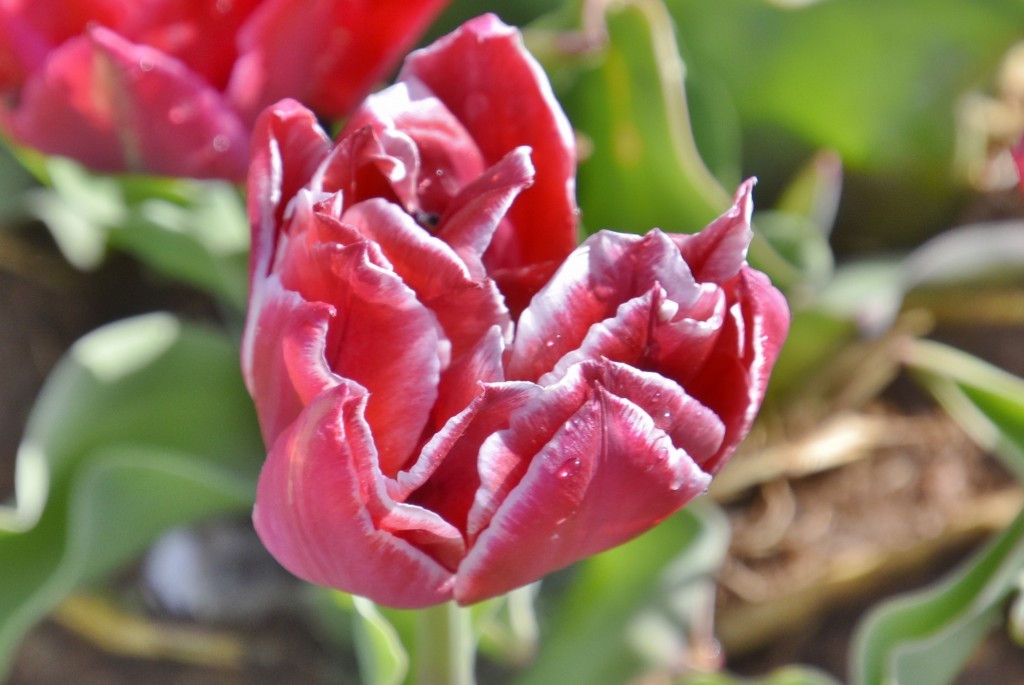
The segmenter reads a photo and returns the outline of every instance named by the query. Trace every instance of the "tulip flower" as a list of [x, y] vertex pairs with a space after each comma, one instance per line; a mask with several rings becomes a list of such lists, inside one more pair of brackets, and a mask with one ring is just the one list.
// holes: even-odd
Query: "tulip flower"
[[694, 235], [597, 233], [577, 247], [573, 135], [541, 69], [524, 49], [518, 32], [488, 14], [408, 57], [395, 85], [368, 98], [333, 144], [302, 105], [288, 100], [269, 108], [257, 122], [248, 190], [253, 236], [251, 295], [242, 351], [243, 370], [269, 451], [258, 485], [254, 522], [264, 544], [284, 566], [302, 578], [401, 608], [425, 607], [450, 600], [467, 605], [511, 590], [639, 535], [702, 493], [751, 427], [789, 323], [787, 304], [767, 278], [747, 265], [753, 181], [742, 184], [724, 216]]
[[445, 4], [447, 0], [390, 0], [386, 3], [357, 0], [219, 0], [201, 3], [172, 0], [102, 2], [98, 0], [3, 0], [0, 4], [0, 128], [16, 142], [47, 152], [71, 157], [96, 170], [142, 172], [188, 177], [242, 179], [246, 176], [250, 132], [258, 112], [283, 97], [299, 98], [323, 116], [344, 117], [385, 76]]

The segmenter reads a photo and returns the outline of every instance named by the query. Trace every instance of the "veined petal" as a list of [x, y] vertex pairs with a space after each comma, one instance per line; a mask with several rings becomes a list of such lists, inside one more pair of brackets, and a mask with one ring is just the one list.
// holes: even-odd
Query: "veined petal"
[[338, 379], [330, 370], [324, 356], [328, 323], [334, 312], [333, 308], [321, 302], [307, 302], [297, 293], [284, 289], [276, 276], [270, 276], [252, 293], [243, 341], [242, 372], [248, 388], [255, 401], [265, 444], [272, 445], [280, 433], [297, 418], [303, 407], [321, 392], [337, 383]]
[[360, 109], [353, 113], [341, 135], [342, 139], [351, 133], [367, 127], [383, 138], [389, 134], [400, 133], [415, 143], [419, 161], [415, 174], [415, 198], [406, 201], [406, 210], [413, 214], [420, 213], [438, 218], [458, 191], [482, 173], [486, 165], [478, 146], [464, 126], [428, 88], [414, 79], [396, 84], [369, 97]]
[[343, 221], [355, 227], [369, 240], [378, 245], [394, 271], [413, 292], [422, 304], [433, 312], [451, 345], [452, 359], [456, 358], [471, 349], [491, 327], [497, 325], [507, 334], [512, 325], [500, 294], [493, 283], [484, 277], [477, 279], [457, 253], [442, 240], [429, 234], [395, 204], [379, 199], [373, 199], [355, 205], [344, 214]]
[[265, 0], [238, 33], [239, 56], [227, 90], [231, 100], [248, 121], [252, 121], [263, 107], [283, 97], [293, 97], [309, 104], [313, 109], [334, 117], [345, 116], [387, 74], [449, 0], [390, 0], [385, 3], [360, 0], [306, 0], [298, 4], [292, 0]]
[[451, 246], [463, 259], [478, 280], [486, 277], [486, 271], [482, 259], [494, 236], [517, 196], [532, 184], [535, 175], [528, 148], [520, 147], [511, 151], [458, 193], [448, 205], [438, 224], [437, 235]]
[[534, 298], [520, 317], [509, 363], [509, 377], [533, 380], [553, 368], [564, 355], [579, 348], [593, 325], [615, 316], [620, 305], [657, 287], [665, 291], [665, 300], [674, 310], [657, 316], [656, 321], [685, 318], [689, 310], [701, 308], [700, 303], [707, 294], [695, 281], [679, 251], [662, 231], [653, 230], [643, 237], [602, 231], [592, 236], [570, 255], [548, 283]]
[[389, 129], [378, 132], [369, 126], [363, 126], [341, 137], [311, 183], [315, 188], [343, 194], [344, 206], [351, 206], [368, 199], [379, 198], [397, 201], [410, 213], [418, 210], [416, 187], [420, 166], [420, 157], [414, 141], [401, 132]]
[[465, 126], [482, 151], [485, 164], [492, 164], [516, 147], [529, 146], [536, 173], [536, 183], [523, 192], [509, 211], [510, 223], [499, 230], [488, 253], [487, 262], [489, 270], [512, 268], [548, 261], [561, 261], [576, 246], [575, 143], [570, 124], [557, 102], [542, 68], [523, 46], [519, 33], [490, 13], [471, 20], [451, 34], [408, 56], [398, 80], [416, 79], [424, 83]]
[[467, 604], [501, 594], [582, 558], [621, 544], [661, 521], [705, 489], [711, 481], [686, 452], [673, 446], [670, 438], [643, 409], [627, 399], [618, 396], [605, 386], [604, 370], [597, 363], [577, 366], [564, 382], [586, 386], [584, 398], [564, 424], [534, 454], [524, 475], [501, 503], [484, 530], [478, 535], [458, 571], [454, 593], [456, 601]]
[[744, 267], [736, 279], [729, 309], [717, 341], [702, 370], [687, 386], [688, 391], [723, 418], [726, 426], [726, 435], [720, 450], [700, 466], [713, 474], [718, 471], [750, 429], [763, 400], [771, 370], [778, 355], [788, 330], [790, 315], [785, 299], [772, 285], [765, 274]]
[[533, 383], [496, 383], [492, 384], [480, 384], [476, 398], [460, 413], [452, 417], [431, 439], [424, 448], [415, 466], [406, 474], [399, 474], [400, 491], [405, 501], [422, 506], [441, 515], [448, 522], [465, 532], [468, 517], [480, 480], [477, 468], [478, 454], [482, 443], [496, 431], [507, 428], [510, 415], [535, 397], [538, 389]]
[[722, 284], [734, 277], [745, 264], [748, 248], [753, 236], [750, 222], [753, 210], [752, 190], [757, 180], [752, 178], [741, 184], [735, 194], [732, 207], [697, 234], [673, 234], [672, 238], [698, 281]]
[[135, 44], [102, 27], [92, 28], [87, 34], [69, 40], [51, 53], [43, 70], [32, 75], [26, 83], [17, 109], [9, 116], [17, 139], [51, 154], [68, 155], [99, 171], [129, 170], [163, 175], [241, 179], [245, 174], [249, 143], [247, 129], [221, 95], [176, 59], [148, 46]]
[[669, 299], [661, 285], [656, 285], [645, 293], [621, 304], [612, 317], [591, 326], [579, 347], [562, 357], [551, 372], [543, 375], [539, 382], [544, 386], [560, 378], [570, 366], [582, 361], [602, 358], [657, 372], [683, 386], [700, 370], [714, 343], [724, 315], [725, 296], [721, 289], [713, 286], [702, 291], [701, 298], [687, 310], [681, 310], [678, 304]]
[[331, 292], [320, 295], [338, 310], [328, 332], [326, 355], [330, 368], [339, 376], [355, 380], [370, 392], [366, 416], [374, 434], [383, 472], [392, 477], [417, 450], [437, 395], [437, 386], [441, 369], [449, 362], [450, 347], [433, 313], [418, 301], [415, 293], [394, 273], [375, 264], [370, 243], [358, 243], [344, 248], [325, 250], [323, 266], [331, 272]]
[[457, 557], [461, 538], [457, 531], [426, 510], [396, 503], [387, 496], [376, 458], [374, 443], [363, 415], [367, 395], [356, 385], [345, 381], [316, 398], [274, 444], [261, 473], [253, 517], [256, 529], [268, 550], [292, 573], [309, 581], [359, 594], [395, 608], [418, 608], [446, 601], [451, 595], [453, 573], [420, 546], [426, 542], [428, 550], [454, 545], [455, 553], [447, 556]]
[[252, 232], [252, 243], [250, 257], [250, 281], [261, 278], [268, 274], [277, 248], [278, 234], [284, 222], [285, 207], [311, 178], [330, 149], [330, 141], [319, 125], [314, 114], [294, 100], [284, 100], [269, 108], [260, 116], [255, 125], [247, 187], [247, 203]]
[[504, 369], [502, 361], [506, 345], [507, 330], [498, 325], [493, 325], [475, 346], [458, 356], [454, 356], [451, 364], [442, 374], [439, 384], [439, 395], [433, 411], [432, 425], [436, 427], [443, 426], [449, 418], [462, 411], [482, 392], [484, 384], [505, 382]]

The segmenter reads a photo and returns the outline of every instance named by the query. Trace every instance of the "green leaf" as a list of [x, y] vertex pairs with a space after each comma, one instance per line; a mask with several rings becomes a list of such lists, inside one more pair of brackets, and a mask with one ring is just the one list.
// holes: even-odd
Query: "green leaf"
[[734, 102], [724, 116], [738, 116], [743, 133], [743, 167], [775, 188], [779, 174], [785, 174], [812, 150], [835, 149], [849, 171], [844, 214], [855, 212], [850, 240], [863, 247], [916, 243], [928, 228], [941, 224], [957, 206], [959, 186], [953, 174], [957, 103], [966, 92], [988, 87], [1005, 52], [1021, 37], [1018, 28], [1024, 24], [1024, 6], [1016, 0], [987, 0], [965, 3], [960, 0], [831, 0], [793, 9], [763, 0], [665, 0], [675, 21], [682, 53], [694, 80], [719, 80]]
[[565, 95], [564, 104], [575, 127], [589, 139], [591, 150], [578, 169], [578, 199], [585, 212], [583, 220], [590, 232], [604, 228], [641, 233], [655, 227], [674, 232], [692, 233], [702, 228], [730, 205], [730, 196], [707, 169], [692, 137], [684, 81], [684, 69], [673, 34], [671, 20], [661, 0], [631, 0], [608, 4], [605, 13], [607, 44], [595, 67], [581, 74], [573, 90]]
[[701, 67], [713, 70], [728, 84], [743, 122], [782, 128], [803, 138], [813, 148], [834, 148], [848, 165], [888, 170], [896, 166], [935, 176], [948, 173], [954, 139], [953, 104], [966, 89], [986, 80], [1007, 49], [1020, 37], [1017, 29], [1024, 21], [1024, 6], [1014, 0], [989, 0], [966, 4], [957, 0], [832, 0], [790, 10], [761, 0], [723, 0], [711, 3], [694, 0], [667, 0], [688, 56]]
[[91, 333], [76, 343], [50, 376], [32, 412], [18, 456], [15, 507], [0, 507], [0, 567], [5, 581], [0, 586], [0, 671], [4, 670], [21, 635], [79, 584], [103, 575], [141, 551], [147, 542], [171, 525], [191, 522], [218, 512], [242, 511], [251, 507], [256, 475], [264, 454], [251, 403], [241, 382], [235, 345], [223, 334], [183, 324], [169, 315], [153, 314], [113, 324]]
[[479, 651], [498, 661], [515, 666], [529, 663], [535, 654], [540, 640], [539, 628], [535, 602], [540, 586], [539, 582], [510, 591], [503, 596], [472, 606], [474, 623], [480, 641]]
[[907, 342], [902, 354], [903, 360], [950, 414], [982, 447], [991, 450], [1001, 458], [1005, 466], [1024, 484], [1024, 380], [957, 349], [933, 342], [920, 341]]
[[[695, 233], [730, 207], [732, 196], [710, 172], [695, 142], [684, 75], [686, 70], [674, 36], [672, 19], [661, 0], [625, 0], [604, 6], [606, 45], [588, 66], [578, 59], [557, 71], [572, 71], [572, 83], [562, 99], [570, 119], [585, 142], [577, 180], [578, 196], [586, 229], [591, 233], [604, 228], [642, 234], [655, 227], [673, 233]], [[750, 264], [767, 272], [779, 287], [788, 290], [809, 279], [819, 279], [831, 269], [831, 254], [820, 230], [806, 229], [806, 222], [788, 215], [787, 221], [772, 221], [773, 237], [758, 232], [750, 248]], [[724, 160], [718, 151], [715, 168], [737, 169], [737, 161]], [[719, 129], [714, 149], [739, 149], [725, 140]], [[704, 101], [701, 117], [713, 120]], [[789, 254], [781, 254], [776, 243], [787, 247]], [[716, 91], [708, 83], [700, 91]]]
[[225, 182], [138, 176], [111, 176], [94, 174], [73, 161], [58, 157], [48, 157], [43, 160], [51, 188], [37, 188], [28, 195], [27, 204], [31, 212], [47, 225], [66, 258], [80, 269], [91, 269], [99, 266], [109, 246], [130, 253], [160, 273], [211, 293], [240, 312], [245, 308], [247, 285], [247, 251], [249, 243], [249, 228], [243, 202], [237, 188]]
[[377, 608], [373, 602], [365, 598], [353, 596], [351, 598], [356, 620], [355, 644], [363, 682], [369, 685], [402, 685], [409, 671], [409, 656], [396, 629]]
[[109, 244], [133, 255], [159, 272], [204, 290], [221, 298], [240, 312], [245, 310], [248, 287], [247, 281], [249, 229], [243, 206], [237, 191], [231, 185], [209, 183], [192, 187], [184, 205], [158, 199], [149, 199], [132, 207], [131, 216], [119, 227], [109, 233]]
[[5, 220], [11, 217], [17, 217], [25, 212], [24, 199], [24, 194], [37, 185], [37, 181], [32, 175], [19, 161], [14, 150], [0, 137], [0, 218]]
[[805, 309], [794, 314], [786, 341], [772, 374], [768, 395], [771, 403], [784, 402], [815, 378], [832, 363], [841, 350], [856, 340], [856, 329], [852, 322], [845, 318], [817, 309]]
[[763, 678], [739, 678], [726, 673], [702, 674], [686, 677], [674, 682], [674, 685], [839, 685], [837, 681], [823, 672], [811, 668], [795, 666], [790, 666], [775, 670]]
[[621, 685], [647, 670], [679, 668], [678, 659], [685, 658], [692, 644], [706, 637], [714, 593], [713, 574], [723, 560], [728, 543], [728, 525], [721, 511], [705, 500], [694, 502], [638, 539], [583, 562], [564, 595], [553, 609], [549, 625], [542, 625], [541, 652], [529, 671], [514, 681], [517, 685], [543, 685], [564, 680], [565, 674], [571, 672], [573, 681], [593, 685]]
[[990, 544], [952, 577], [928, 589], [891, 600], [874, 609], [857, 629], [851, 656], [851, 681], [853, 685], [943, 685], [951, 682], [982, 638], [999, 623], [1007, 600], [1015, 588], [1024, 565], [1024, 512]]

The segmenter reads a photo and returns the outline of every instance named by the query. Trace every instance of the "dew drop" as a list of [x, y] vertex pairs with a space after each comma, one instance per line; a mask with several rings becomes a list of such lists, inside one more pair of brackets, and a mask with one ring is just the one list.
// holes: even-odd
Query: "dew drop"
[[225, 135], [219, 134], [214, 137], [212, 144], [213, 147], [216, 152], [222, 153], [228, 150], [230, 146], [230, 139]]
[[563, 479], [574, 476], [578, 471], [581, 463], [578, 458], [573, 458], [562, 464], [556, 475], [558, 478]]
[[182, 103], [171, 108], [168, 113], [171, 124], [180, 125], [193, 117], [195, 113], [194, 108], [190, 103]]
[[671, 413], [669, 412], [664, 412], [661, 417], [667, 420], [671, 418]]
[[153, 70], [154, 64], [150, 61], [144, 58], [140, 58], [138, 65], [139, 69], [144, 72], [149, 72]]

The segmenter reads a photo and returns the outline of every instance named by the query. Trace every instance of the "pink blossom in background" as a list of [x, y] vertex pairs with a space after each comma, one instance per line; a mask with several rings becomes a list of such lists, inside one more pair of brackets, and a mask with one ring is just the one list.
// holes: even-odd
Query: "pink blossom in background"
[[258, 486], [254, 523], [265, 545], [286, 568], [303, 578], [404, 609], [454, 600], [465, 605], [507, 592], [573, 562], [625, 542], [660, 522], [703, 491], [751, 427], [790, 321], [786, 302], [765, 276], [747, 266], [753, 181], [742, 184], [729, 211], [695, 235], [598, 233], [577, 247], [573, 136], [541, 69], [523, 48], [518, 32], [487, 14], [408, 58], [396, 85], [368, 98], [333, 144], [320, 129], [312, 113], [292, 100], [270, 107], [257, 122], [248, 189], [253, 235], [250, 302], [242, 353], [243, 370], [269, 451]]
[[344, 117], [390, 71], [448, 0], [206, 0], [0, 0], [0, 128], [16, 142], [47, 152], [71, 157], [96, 170], [142, 172], [186, 177], [244, 179], [246, 172], [251, 128], [260, 110], [285, 96], [298, 99], [324, 116]]

